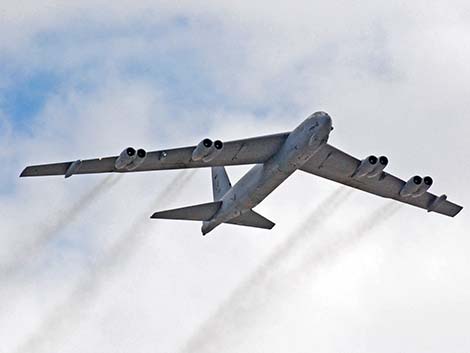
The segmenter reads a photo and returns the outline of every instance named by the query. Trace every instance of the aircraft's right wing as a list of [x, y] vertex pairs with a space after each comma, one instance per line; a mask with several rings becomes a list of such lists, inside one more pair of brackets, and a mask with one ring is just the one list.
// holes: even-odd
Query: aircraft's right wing
[[392, 199], [431, 211], [453, 217], [461, 211], [462, 207], [446, 200], [447, 196], [443, 195], [439, 197], [431, 193], [426, 192], [419, 196], [402, 196], [400, 192], [405, 184], [403, 180], [385, 172], [381, 172], [377, 176], [369, 178], [367, 176], [359, 178], [352, 177], [362, 161], [328, 144], [325, 144], [308, 162], [299, 169], [304, 171], [358, 189], [383, 197]]
[[[115, 167], [117, 156], [103, 158], [83, 160], [76, 161], [76, 168], [74, 168], [73, 174], [86, 174], [120, 172], [134, 172], [175, 169], [193, 168], [253, 164], [264, 163], [279, 150], [290, 133], [281, 133], [277, 134], [264, 136], [226, 142], [221, 152], [212, 160], [208, 162], [192, 160], [192, 154], [196, 146], [164, 150], [149, 152], [144, 162], [137, 168], [131, 171], [127, 170], [117, 170]], [[22, 171], [21, 177], [59, 175], [65, 175], [70, 169], [74, 161], [58, 163], [29, 166]]]

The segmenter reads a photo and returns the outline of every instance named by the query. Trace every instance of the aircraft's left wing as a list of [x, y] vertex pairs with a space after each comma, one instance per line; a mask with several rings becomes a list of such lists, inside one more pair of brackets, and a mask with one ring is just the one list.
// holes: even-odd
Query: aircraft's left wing
[[461, 211], [462, 207], [453, 203], [448, 201], [445, 195], [439, 196], [426, 192], [420, 196], [402, 196], [400, 193], [406, 182], [392, 175], [385, 172], [381, 172], [374, 177], [370, 178], [366, 176], [360, 177], [353, 177], [361, 163], [361, 161], [334, 147], [326, 143], [301, 169], [306, 172], [341, 183], [345, 185], [371, 193], [382, 197], [389, 198], [431, 211], [453, 217]]
[[67, 173], [78, 174], [86, 174], [120, 172], [134, 172], [175, 169], [194, 168], [264, 163], [281, 148], [289, 133], [282, 133], [280, 134], [270, 135], [226, 142], [220, 153], [212, 160], [208, 162], [201, 161], [193, 161], [192, 154], [196, 147], [194, 146], [149, 152], [145, 160], [140, 166], [133, 170], [117, 170], [115, 167], [117, 156], [111, 157], [48, 164], [29, 166], [24, 169], [20, 176], [25, 177], [37, 176], [66, 175]]

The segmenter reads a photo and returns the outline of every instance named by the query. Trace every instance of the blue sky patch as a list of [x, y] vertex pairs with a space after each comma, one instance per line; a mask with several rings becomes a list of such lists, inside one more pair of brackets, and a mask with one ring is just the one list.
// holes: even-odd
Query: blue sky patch
[[49, 96], [58, 91], [62, 79], [52, 72], [37, 72], [27, 77], [23, 77], [19, 74], [10, 74], [10, 83], [1, 94], [0, 103], [0, 108], [13, 124], [13, 128], [26, 128], [27, 123], [40, 111], [42, 110]]

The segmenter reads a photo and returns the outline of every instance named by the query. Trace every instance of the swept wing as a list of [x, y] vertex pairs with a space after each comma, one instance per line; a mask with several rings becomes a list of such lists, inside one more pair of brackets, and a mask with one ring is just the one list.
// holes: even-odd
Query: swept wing
[[301, 170], [336, 182], [386, 198], [389, 198], [431, 211], [453, 217], [461, 211], [462, 207], [446, 200], [446, 196], [437, 196], [431, 193], [427, 192], [417, 197], [399, 195], [406, 182], [386, 172], [382, 172], [372, 178], [366, 177], [357, 178], [353, 177], [355, 172], [361, 163], [360, 160], [326, 143], [304, 166], [300, 168]]
[[133, 170], [117, 170], [115, 167], [117, 156], [102, 158], [83, 160], [58, 163], [29, 166], [24, 169], [20, 176], [23, 177], [40, 176], [65, 175], [71, 166], [76, 163], [77, 167], [72, 174], [86, 174], [120, 172], [134, 172], [176, 169], [240, 165], [264, 163], [279, 150], [289, 134], [289, 133], [276, 134], [226, 142], [220, 154], [212, 160], [208, 162], [192, 160], [192, 154], [196, 146], [187, 147], [149, 152], [144, 162], [137, 168]]

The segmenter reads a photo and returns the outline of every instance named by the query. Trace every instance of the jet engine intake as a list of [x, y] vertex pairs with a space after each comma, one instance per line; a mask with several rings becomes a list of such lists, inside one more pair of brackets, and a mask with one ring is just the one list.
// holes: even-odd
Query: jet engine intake
[[119, 170], [125, 169], [128, 165], [132, 163], [136, 156], [136, 151], [133, 147], [129, 147], [124, 150], [121, 153], [117, 159], [115, 163], [115, 168]]
[[207, 138], [199, 143], [193, 151], [192, 156], [193, 161], [199, 161], [208, 162], [212, 160], [220, 153], [223, 148], [223, 142], [219, 140], [213, 141]]
[[431, 187], [433, 183], [433, 179], [431, 177], [427, 176], [423, 178], [419, 176], [415, 176], [410, 178], [400, 191], [400, 195], [404, 197], [418, 197], [424, 194]]
[[413, 196], [416, 197], [418, 197], [422, 195], [427, 191], [429, 190], [433, 183], [433, 179], [431, 177], [427, 176], [423, 178], [423, 181], [420, 188], [418, 190]]
[[129, 147], [124, 150], [120, 154], [115, 163], [115, 168], [118, 170], [134, 170], [143, 163], [146, 158], [147, 154], [145, 150], [141, 149], [136, 150], [132, 147]]
[[366, 158], [367, 159], [362, 160], [360, 164], [353, 174], [352, 177], [359, 178], [363, 177], [374, 171], [377, 166], [378, 160], [377, 156], [372, 155]]
[[410, 178], [402, 188], [400, 191], [400, 196], [405, 197], [413, 196], [417, 193], [421, 186], [423, 182], [423, 178], [419, 176], [415, 176], [411, 178]]
[[140, 165], [142, 165], [145, 160], [147, 156], [147, 154], [145, 150], [143, 149], [138, 149], [136, 155], [136, 156], [132, 162], [132, 163], [129, 164], [126, 169], [129, 170], [133, 170], [137, 169]]
[[373, 170], [373, 171], [368, 174], [367, 173], [367, 177], [371, 178], [376, 176], [382, 173], [382, 172], [388, 164], [388, 158], [384, 156], [380, 156], [382, 157], [379, 157], [378, 162]]

